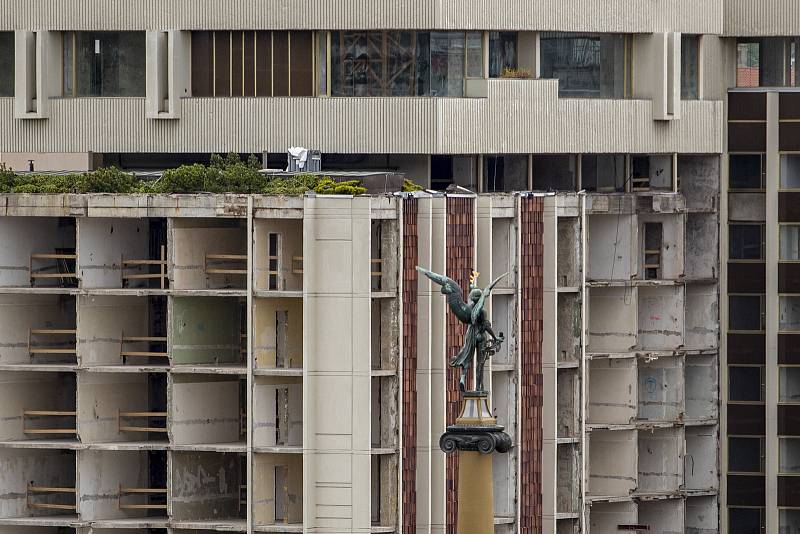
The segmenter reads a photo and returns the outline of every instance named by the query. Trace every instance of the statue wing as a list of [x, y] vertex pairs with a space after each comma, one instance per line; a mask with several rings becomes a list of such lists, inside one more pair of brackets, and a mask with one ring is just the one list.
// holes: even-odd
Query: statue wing
[[441, 292], [447, 296], [447, 301], [452, 311], [460, 321], [469, 324], [472, 316], [471, 310], [463, 298], [463, 290], [455, 281], [444, 275], [432, 272], [421, 267], [417, 266], [416, 269], [427, 276], [432, 281], [441, 286]]
[[491, 293], [492, 290], [501, 279], [505, 277], [509, 273], [505, 273], [497, 278], [483, 290], [482, 294], [479, 300], [472, 310], [471, 315], [471, 322], [473, 323], [477, 320], [480, 313], [483, 309], [486, 300]]

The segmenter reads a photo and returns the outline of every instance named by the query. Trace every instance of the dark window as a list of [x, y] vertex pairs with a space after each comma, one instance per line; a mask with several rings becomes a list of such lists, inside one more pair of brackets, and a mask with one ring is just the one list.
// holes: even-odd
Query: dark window
[[290, 85], [289, 78], [289, 32], [285, 31], [277, 31], [273, 33], [273, 96], [289, 96]]
[[681, 98], [685, 100], [699, 99], [699, 79], [698, 75], [700, 58], [699, 55], [699, 36], [695, 35], [681, 35]]
[[268, 263], [269, 267], [268, 274], [268, 288], [271, 290], [279, 290], [279, 243], [280, 235], [275, 233], [270, 233], [268, 237]]
[[145, 97], [145, 32], [64, 32], [63, 37], [62, 64], [64, 71], [62, 94], [66, 97]]
[[729, 259], [736, 260], [761, 260], [764, 258], [763, 253], [763, 225], [757, 224], [731, 224], [729, 227]]
[[734, 508], [732, 507], [728, 509], [729, 527], [730, 534], [764, 534], [765, 528], [763, 508]]
[[203, 97], [302, 96], [314, 96], [313, 76], [313, 32], [261, 31], [227, 31], [205, 32], [192, 32], [192, 52], [191, 56], [192, 90], [193, 96]]
[[660, 278], [661, 272], [661, 256], [663, 236], [663, 228], [662, 223], [644, 223], [644, 269], [645, 279], [656, 279]]
[[431, 188], [435, 190], [443, 190], [453, 183], [453, 157], [448, 155], [431, 155]]
[[544, 32], [541, 37], [541, 74], [543, 78], [554, 78], [559, 80], [559, 96], [564, 97], [595, 98], [611, 98], [618, 99], [630, 97], [632, 56], [630, 46], [630, 36], [621, 34], [589, 34]]
[[729, 185], [730, 189], [764, 189], [764, 181], [765, 168], [762, 154], [730, 154], [730, 167], [729, 171], [730, 179]]
[[728, 472], [755, 473], [762, 473], [764, 469], [763, 464], [764, 459], [763, 454], [763, 447], [764, 439], [760, 437], [728, 437]]
[[620, 192], [624, 191], [625, 185], [625, 156], [620, 154], [585, 154], [581, 156], [581, 185], [584, 190], [592, 192], [596, 191], [601, 192]]
[[14, 32], [0, 32], [0, 97], [14, 97], [15, 69], [14, 46]]
[[489, 73], [490, 77], [500, 77], [505, 69], [516, 69], [518, 65], [517, 54], [517, 32], [489, 32]]
[[763, 400], [763, 372], [761, 367], [728, 366], [729, 386], [729, 401], [735, 401], [759, 402]]
[[202, 32], [192, 32], [191, 51], [191, 59], [192, 95], [196, 97], [208, 97], [213, 96], [213, 74], [214, 70], [213, 63], [213, 36], [212, 32], [202, 31]]
[[764, 320], [763, 299], [761, 295], [729, 295], [729, 330], [760, 331], [764, 330]]

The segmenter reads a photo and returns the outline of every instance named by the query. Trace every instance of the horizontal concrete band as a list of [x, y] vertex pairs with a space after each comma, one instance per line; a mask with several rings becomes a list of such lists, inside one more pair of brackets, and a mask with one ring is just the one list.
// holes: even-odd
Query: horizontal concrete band
[[687, 33], [722, 34], [723, 0], [602, 0], [499, 0], [491, 2], [477, 2], [473, 0], [294, 0], [220, 0], [212, 2], [199, 2], [195, 0], [138, 0], [133, 6], [129, 0], [5, 0], [0, 5], [0, 29], [106, 30], [165, 29], [347, 29], [352, 28], [385, 29], [498, 29], [619, 32], [648, 33], [656, 31], [677, 31]]
[[146, 119], [145, 98], [108, 98], [52, 99], [46, 120], [15, 120], [12, 98], [0, 99], [0, 146], [6, 152], [284, 152], [288, 146], [310, 146], [328, 153], [466, 154], [495, 153], [723, 153], [723, 105], [721, 101], [681, 101], [681, 119], [672, 121], [653, 121], [653, 103], [648, 100], [602, 100], [557, 98], [557, 80], [488, 80], [487, 98], [192, 98], [179, 100], [180, 120]]
[[795, 0], [725, 0], [724, 11], [724, 34], [730, 36], [784, 36], [797, 35], [800, 31], [800, 4]]

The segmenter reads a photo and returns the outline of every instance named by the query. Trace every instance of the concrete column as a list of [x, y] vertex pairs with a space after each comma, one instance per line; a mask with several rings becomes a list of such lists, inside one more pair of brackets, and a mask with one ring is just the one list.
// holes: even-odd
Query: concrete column
[[48, 117], [48, 106], [50, 97], [60, 93], [61, 76], [55, 74], [61, 72], [60, 65], [60, 46], [56, 47], [58, 32], [17, 30], [15, 34], [15, 86], [14, 115], [16, 119], [42, 119]]
[[557, 297], [557, 285], [557, 197], [549, 196], [544, 199], [543, 220], [544, 224], [543, 241], [544, 247], [543, 260], [543, 319], [542, 356], [543, 390], [542, 425], [543, 439], [542, 462], [542, 494], [543, 532], [547, 534], [556, 534], [557, 454], [557, 426], [558, 416], [557, 393]]
[[146, 66], [146, 117], [153, 119], [180, 119], [180, 98], [191, 96], [190, 91], [190, 67], [191, 63], [190, 50], [190, 32], [174, 30], [168, 31], [147, 31], [146, 50], [147, 57]]
[[304, 376], [303, 400], [304, 422], [304, 526], [306, 530], [320, 533], [367, 532], [371, 529], [371, 447], [370, 432], [371, 410], [370, 363], [371, 336], [370, 259], [371, 222], [369, 197], [307, 197], [304, 201], [304, 341], [303, 354]]
[[540, 52], [539, 48], [540, 40], [540, 36], [539, 32], [520, 32], [518, 39], [518, 64], [520, 68], [530, 70], [534, 78], [540, 77], [540, 62], [539, 58]]
[[778, 279], [779, 232], [778, 221], [778, 191], [780, 174], [779, 135], [779, 92], [767, 92], [766, 195], [766, 336], [765, 399], [766, 421], [766, 458], [765, 465], [766, 487], [766, 532], [778, 532], [777, 485], [778, 461], [777, 431], [778, 389], [778, 322], [779, 318]]

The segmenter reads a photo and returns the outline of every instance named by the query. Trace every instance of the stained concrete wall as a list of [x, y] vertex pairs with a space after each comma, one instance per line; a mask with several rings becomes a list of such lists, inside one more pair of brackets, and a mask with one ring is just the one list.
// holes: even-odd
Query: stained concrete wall
[[269, 233], [279, 234], [278, 267], [279, 274], [278, 281], [278, 290], [299, 291], [303, 290], [303, 273], [293, 273], [293, 270], [302, 270], [304, 262], [294, 262], [293, 257], [303, 257], [303, 221], [298, 219], [255, 219], [254, 224], [254, 237], [255, 241], [254, 252], [254, 286], [256, 290], [269, 290]]
[[587, 403], [587, 422], [591, 424], [628, 424], [637, 417], [637, 373], [636, 360], [631, 358], [624, 359], [594, 359], [589, 362], [588, 394]]
[[686, 393], [685, 406], [686, 412], [684, 417], [688, 420], [712, 420], [719, 417], [718, 399], [719, 395], [719, 378], [718, 355], [691, 355], [686, 357], [685, 366], [685, 389]]
[[719, 484], [717, 454], [719, 437], [717, 428], [713, 426], [685, 427], [686, 453], [685, 457], [683, 486], [690, 490], [712, 491], [719, 489]]
[[679, 155], [677, 171], [680, 186], [679, 191], [684, 195], [687, 209], [692, 210], [714, 211], [719, 209], [720, 156], [716, 155]]
[[685, 309], [685, 346], [689, 349], [713, 349], [719, 346], [719, 303], [716, 285], [696, 284], [698, 285], [687, 285], [685, 291], [686, 304]]
[[174, 374], [170, 376], [169, 398], [169, 425], [171, 442], [175, 444], [205, 444], [239, 442], [240, 438], [240, 386], [238, 377], [206, 375], [178, 375]]
[[649, 532], [656, 534], [670, 534], [684, 531], [684, 514], [683, 501], [680, 499], [673, 499], [669, 500], [658, 500], [642, 502], [638, 504], [638, 523], [651, 526]]
[[67, 334], [51, 335], [30, 335], [30, 329], [75, 329], [76, 321], [75, 300], [70, 297], [55, 295], [26, 295], [24, 299], [17, 295], [0, 295], [0, 364], [25, 364], [33, 362], [43, 363], [68, 362], [75, 363], [75, 354], [54, 355], [50, 354], [39, 354], [32, 359], [29, 353], [29, 341], [32, 346], [48, 347], [66, 349], [75, 347], [75, 336]]
[[[76, 487], [76, 465], [75, 452], [64, 450], [24, 449], [5, 448], [0, 450], [0, 492], [4, 496], [0, 501], [0, 518], [23, 517], [50, 515], [63, 515], [66, 511], [27, 508], [27, 484], [43, 487]], [[67, 494], [59, 494], [52, 496], [36, 497], [34, 502], [47, 503], [75, 504], [74, 496]]]
[[[0, 254], [0, 287], [30, 287], [30, 255], [36, 253], [45, 253], [52, 254], [56, 252], [55, 248], [75, 248], [75, 239], [74, 227], [59, 227], [59, 218], [43, 217], [1, 217], [0, 222], [0, 240], [4, 245]], [[54, 260], [36, 260], [33, 266], [34, 272], [40, 271], [45, 267], [52, 264]], [[37, 286], [57, 285], [54, 279], [38, 279]]]
[[719, 532], [719, 509], [717, 500], [717, 496], [700, 496], [687, 498], [685, 508], [685, 534], [714, 534]]
[[602, 534], [616, 531], [619, 524], [636, 524], [638, 516], [637, 505], [633, 502], [599, 502], [591, 504], [589, 519], [589, 532], [592, 534]]
[[[217, 254], [247, 255], [247, 238], [246, 231], [239, 219], [186, 219], [169, 219], [169, 228], [170, 246], [168, 251], [170, 279], [170, 286], [175, 289], [199, 289], [242, 288], [246, 287], [246, 276], [237, 274], [207, 274], [206, 269], [206, 254]], [[215, 260], [208, 263], [208, 268], [246, 270], [246, 261]]]
[[[9, 441], [39, 439], [57, 439], [74, 436], [67, 434], [24, 434], [23, 429], [23, 411], [74, 411], [76, 407], [76, 392], [75, 375], [71, 373], [33, 372], [1, 372], [0, 377], [0, 393], [2, 400], [0, 404], [0, 441]], [[75, 428], [75, 418], [67, 416], [41, 417], [30, 417], [24, 425], [28, 428]]]
[[241, 341], [240, 308], [238, 299], [221, 297], [177, 297], [170, 300], [171, 313], [170, 344], [170, 353], [174, 364], [225, 364], [235, 363], [241, 360]]
[[[303, 523], [303, 456], [299, 454], [254, 454], [253, 520], [256, 525], [267, 525], [284, 523], [293, 524]], [[276, 487], [276, 466], [286, 467], [288, 471], [288, 477], [286, 481], [287, 499], [286, 503], [288, 515], [282, 517], [276, 517], [276, 490], [283, 491], [284, 488]]]
[[582, 305], [579, 293], [559, 293], [557, 297], [557, 339], [558, 361], [563, 362], [574, 362], [579, 361], [581, 354]]
[[683, 345], [684, 335], [684, 292], [682, 286], [668, 286], [664, 287], [638, 287], [638, 344], [642, 349], [659, 350], [668, 350], [677, 348]]
[[578, 287], [581, 283], [581, 267], [583, 252], [581, 234], [580, 219], [576, 217], [559, 217], [557, 223], [557, 271], [558, 283], [560, 287]]
[[654, 360], [640, 359], [638, 363], [638, 409], [637, 418], [646, 421], [674, 422], [682, 420], [685, 411], [684, 402], [685, 397], [684, 388], [684, 362], [682, 357], [662, 357]]
[[632, 459], [638, 458], [636, 430], [617, 431], [601, 430], [594, 430], [589, 435], [588, 490], [588, 496], [622, 496], [626, 497], [636, 488], [638, 475], [637, 468], [637, 462]]
[[688, 279], [715, 279], [719, 277], [718, 245], [719, 241], [718, 216], [714, 213], [688, 213], [686, 217], [685, 264], [685, 274]]
[[677, 492], [683, 482], [684, 450], [683, 432], [681, 428], [659, 428], [651, 430], [640, 430], [638, 434], [638, 493], [662, 493]]
[[171, 453], [170, 497], [171, 501], [171, 518], [176, 521], [206, 520], [234, 518], [238, 516], [240, 493], [240, 455], [233, 453], [203, 452], [175, 452]]
[[[275, 368], [279, 351], [281, 356], [281, 367], [292, 368], [303, 368], [303, 300], [299, 298], [255, 298], [254, 303], [254, 333], [253, 352], [257, 368]], [[286, 317], [285, 326], [282, 318]], [[280, 352], [277, 348], [281, 345]]]
[[589, 288], [588, 352], [626, 352], [637, 344], [637, 288]]
[[371, 524], [370, 429], [370, 331], [362, 326], [370, 323], [370, 198], [324, 197], [306, 198], [303, 241], [305, 262], [304, 299], [303, 305], [306, 334], [304, 346], [304, 469], [304, 528], [322, 532], [368, 530]]
[[146, 452], [138, 451], [115, 451], [81, 450], [78, 454], [79, 494], [79, 512], [82, 519], [90, 521], [95, 520], [121, 519], [131, 517], [146, 517], [147, 510], [137, 510], [119, 509], [120, 486], [128, 488], [148, 488], [148, 461]]
[[371, 303], [372, 330], [371, 343], [371, 365], [373, 369], [390, 370], [395, 370], [399, 368], [400, 348], [400, 326], [401, 318], [398, 299], [392, 298], [372, 298]]
[[[254, 405], [254, 411], [252, 419], [253, 431], [253, 446], [258, 447], [286, 446], [295, 447], [303, 447], [303, 386], [301, 377], [279, 377], [257, 376], [253, 387]], [[287, 407], [278, 406], [279, 390], [288, 391]], [[277, 443], [279, 424], [281, 428], [280, 435], [285, 438], [285, 443]]]
[[77, 218], [78, 277], [83, 288], [122, 288], [122, 259], [147, 259], [149, 255], [149, 227], [147, 219]]
[[[77, 347], [79, 360], [83, 366], [111, 365], [119, 365], [123, 363], [121, 355], [122, 349], [122, 336], [150, 336], [148, 325], [148, 302], [146, 297], [120, 296], [78, 296], [78, 343]], [[139, 358], [136, 362], [141, 363], [147, 360]]]
[[588, 267], [587, 278], [594, 280], [629, 280], [637, 270], [637, 262], [636, 255], [638, 236], [635, 216], [626, 215], [592, 215], [588, 218]]

